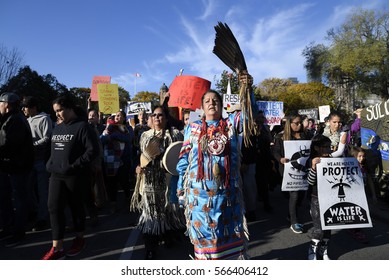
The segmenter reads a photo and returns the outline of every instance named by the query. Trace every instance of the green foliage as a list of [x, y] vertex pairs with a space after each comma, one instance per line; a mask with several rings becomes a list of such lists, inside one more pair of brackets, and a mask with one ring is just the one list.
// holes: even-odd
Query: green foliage
[[128, 91], [123, 88], [124, 87], [119, 86], [118, 88], [119, 98], [119, 106], [121, 110], [125, 110], [126, 106], [127, 106], [127, 102], [130, 100], [130, 96]]
[[303, 54], [306, 58], [306, 62], [305, 66], [309, 75], [316, 80], [321, 76], [326, 78], [330, 84], [340, 87], [347, 85], [347, 89], [355, 88], [358, 96], [361, 100], [366, 94], [376, 94], [386, 99], [389, 97], [388, 86], [389, 88], [389, 49], [388, 45], [389, 39], [389, 13], [384, 10], [377, 11], [373, 10], [355, 9], [342, 25], [336, 29], [334, 28], [328, 31], [327, 37], [330, 47], [326, 47], [321, 45], [312, 45], [306, 48]]
[[139, 91], [131, 100], [131, 101], [144, 102], [151, 102], [152, 106], [154, 106], [157, 104], [159, 104], [159, 94], [158, 94], [154, 92], [144, 91]]
[[281, 95], [287, 91], [287, 89], [292, 83], [291, 81], [287, 79], [274, 78], [270, 78], [262, 81], [255, 90], [256, 96], [260, 97], [258, 99], [266, 101], [276, 101], [280, 100], [279, 97]]
[[[221, 78], [220, 80], [216, 80], [215, 84], [216, 90], [222, 94], [226, 94], [227, 91], [228, 81], [230, 78], [231, 94], [239, 94], [239, 83], [237, 74], [234, 72], [229, 72], [225, 70], [221, 73]], [[255, 85], [253, 85], [252, 88], [254, 92], [254, 96], [255, 95], [256, 89]]]
[[284, 110], [285, 114], [289, 114], [296, 112], [300, 109], [304, 109], [317, 108], [322, 105], [327, 105], [334, 106], [334, 101], [335, 95], [334, 90], [319, 82], [314, 82], [299, 84], [293, 84], [289, 79], [271, 78], [262, 81], [257, 88], [257, 91], [260, 95], [260, 100], [275, 101], [284, 101]]
[[216, 90], [222, 94], [226, 94], [227, 91], [228, 81], [230, 78], [231, 92], [233, 94], [238, 94], [239, 92], [239, 84], [237, 76], [237, 74], [233, 72], [231, 73], [230, 73], [225, 70], [224, 70], [221, 75], [221, 79], [216, 81], [215, 86], [216, 86]]
[[52, 109], [52, 101], [61, 94], [64, 94], [69, 92], [65, 85], [59, 83], [55, 77], [50, 74], [48, 75], [40, 75], [35, 71], [31, 70], [30, 66], [25, 66], [19, 70], [18, 74], [10, 79], [9, 79], [7, 83], [0, 88], [1, 92], [8, 91], [14, 92], [19, 95], [21, 99], [26, 96], [33, 96], [37, 98], [40, 102], [40, 110], [47, 113], [51, 114], [52, 118], [55, 119], [55, 115]]
[[334, 90], [328, 87], [321, 83], [317, 82], [309, 82], [311, 83], [296, 84], [292, 84], [285, 89], [287, 90], [279, 94], [279, 100], [284, 102], [284, 110], [286, 114], [290, 114], [292, 112], [296, 112], [300, 109], [304, 109], [317, 108], [323, 105], [329, 105], [334, 109], [334, 101], [335, 95]]
[[[70, 92], [75, 98], [77, 105], [82, 107], [82, 108], [86, 109], [88, 105], [88, 99], [90, 95], [91, 89], [89, 88], [81, 88], [73, 87], [75, 88], [70, 88]], [[97, 106], [92, 108], [97, 109], [98, 109]]]
[[304, 66], [307, 71], [308, 82], [309, 81], [323, 82], [322, 81], [324, 74], [324, 67], [326, 59], [328, 55], [328, 48], [322, 44], [315, 45], [312, 43], [304, 49], [302, 53], [306, 60]]

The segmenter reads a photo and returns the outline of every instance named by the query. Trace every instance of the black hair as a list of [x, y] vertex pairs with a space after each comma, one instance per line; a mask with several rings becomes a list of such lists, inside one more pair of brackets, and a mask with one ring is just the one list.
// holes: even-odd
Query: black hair
[[332, 111], [327, 117], [328, 117], [328, 120], [330, 120], [334, 117], [336, 116], [340, 118], [341, 120], [342, 118], [342, 116], [340, 112], [336, 111]]
[[318, 134], [314, 136], [311, 141], [310, 152], [310, 158], [313, 159], [313, 158], [323, 156], [316, 151], [315, 147], [331, 146], [331, 140], [327, 137], [321, 134]]
[[58, 104], [62, 107], [68, 109], [72, 109], [76, 115], [78, 117], [87, 122], [88, 118], [86, 110], [79, 106], [77, 106], [75, 101], [74, 97], [68, 94], [63, 94], [65, 95], [62, 95], [53, 100], [52, 104]]
[[58, 104], [62, 107], [68, 109], [75, 109], [76, 107], [76, 103], [74, 99], [71, 95], [67, 94], [63, 94], [65, 95], [62, 95], [53, 100], [52, 104]]
[[91, 108], [87, 109], [87, 112], [88, 114], [93, 111], [97, 113], [98, 114], [99, 114], [99, 110], [94, 108]]
[[211, 89], [207, 90], [202, 96], [201, 101], [201, 105], [203, 105], [204, 98], [206, 94], [211, 93], [215, 93], [217, 97], [221, 107], [223, 106], [223, 100], [221, 94], [215, 90]]

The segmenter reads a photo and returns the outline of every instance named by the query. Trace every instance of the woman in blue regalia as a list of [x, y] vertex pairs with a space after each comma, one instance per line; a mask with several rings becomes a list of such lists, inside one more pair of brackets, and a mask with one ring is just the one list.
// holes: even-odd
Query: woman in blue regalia
[[[205, 115], [202, 119], [189, 124], [184, 130], [184, 141], [177, 167], [179, 175], [177, 194], [185, 203], [185, 214], [187, 222], [187, 233], [194, 247], [194, 259], [247, 259], [246, 249], [248, 237], [248, 232], [244, 214], [244, 208], [240, 170], [240, 148], [239, 135], [242, 131], [243, 115], [239, 112], [235, 112], [225, 119], [222, 118], [222, 96], [214, 90], [208, 90], [202, 97], [202, 107]], [[241, 80], [252, 83], [252, 78], [247, 74]], [[254, 99], [251, 93], [248, 98]]]

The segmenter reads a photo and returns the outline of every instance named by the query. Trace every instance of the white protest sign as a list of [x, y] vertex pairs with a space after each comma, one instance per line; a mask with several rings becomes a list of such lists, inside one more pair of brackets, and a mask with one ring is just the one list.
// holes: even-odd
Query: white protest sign
[[257, 101], [257, 103], [258, 109], [263, 111], [266, 118], [266, 123], [264, 124], [271, 125], [280, 125], [281, 121], [284, 116], [283, 107], [283, 102], [281, 101]]
[[147, 113], [151, 113], [151, 103], [149, 102], [133, 102], [129, 101], [128, 103], [127, 101], [127, 115], [137, 115], [139, 112], [144, 110]]
[[359, 228], [372, 227], [372, 223], [367, 202], [362, 174], [358, 162], [355, 158], [321, 158], [321, 163], [316, 165], [317, 172], [318, 192], [318, 196], [320, 208], [320, 216], [321, 224], [323, 229], [340, 229]]
[[324, 122], [324, 120], [330, 113], [330, 107], [329, 105], [325, 105], [323, 106], [319, 106], [319, 116], [320, 122]]
[[289, 158], [289, 162], [284, 164], [284, 171], [281, 190], [284, 191], [291, 191], [306, 190], [308, 189], [307, 174], [307, 169], [305, 166], [307, 160], [310, 154], [310, 150], [311, 140], [293, 140], [289, 141], [284, 141], [284, 150], [285, 158]]

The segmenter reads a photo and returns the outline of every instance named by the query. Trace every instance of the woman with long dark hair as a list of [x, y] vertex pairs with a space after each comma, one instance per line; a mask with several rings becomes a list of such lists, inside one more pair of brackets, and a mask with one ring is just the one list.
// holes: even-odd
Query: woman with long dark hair
[[[93, 161], [97, 157], [99, 152], [98, 139], [87, 122], [86, 114], [80, 117], [80, 110], [75, 104], [71, 96], [65, 95], [57, 98], [53, 102], [53, 109], [61, 123], [54, 127], [51, 140], [51, 155], [46, 165], [47, 169], [51, 174], [49, 186], [48, 206], [52, 231], [52, 248], [46, 253], [42, 259], [47, 260], [62, 259], [66, 256], [76, 256], [84, 249], [85, 245], [84, 233], [85, 227], [85, 200], [86, 188], [90, 186], [90, 179]], [[66, 253], [63, 247], [63, 243], [66, 223], [65, 209], [68, 204], [71, 211], [76, 236], [70, 249]]]
[[[281, 177], [283, 177], [284, 169], [284, 164], [290, 161], [285, 157], [284, 146], [284, 141], [295, 140], [308, 140], [303, 130], [302, 125], [301, 118], [299, 114], [293, 114], [286, 118], [285, 126], [284, 127], [284, 131], [280, 132], [275, 138], [275, 144], [273, 150], [273, 154], [275, 158], [279, 163], [279, 172]], [[303, 225], [299, 223], [298, 218], [298, 213], [297, 211], [302, 202], [305, 195], [305, 191], [289, 191], [289, 216], [291, 225], [290, 227], [293, 232], [299, 234], [303, 233]]]
[[[243, 119], [241, 112], [232, 113], [228, 118], [222, 118], [222, 99], [220, 94], [213, 90], [208, 90], [202, 97], [202, 107], [205, 115], [202, 119], [189, 124], [185, 129], [184, 141], [177, 169], [179, 175], [178, 194], [185, 202], [185, 213], [187, 221], [187, 232], [194, 247], [194, 259], [246, 259], [248, 232], [244, 214], [245, 210], [240, 171], [241, 158], [239, 136]], [[241, 81], [252, 82], [252, 78], [247, 76], [242, 77]], [[253, 99], [252, 95], [247, 97]]]

